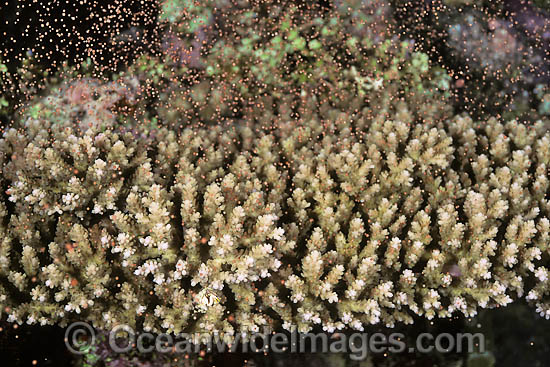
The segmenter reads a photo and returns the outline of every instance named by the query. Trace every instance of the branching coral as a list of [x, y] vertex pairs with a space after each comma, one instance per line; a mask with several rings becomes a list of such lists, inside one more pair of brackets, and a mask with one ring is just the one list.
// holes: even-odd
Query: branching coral
[[[536, 83], [523, 78], [522, 68], [540, 55], [517, 32], [518, 25], [498, 15], [499, 5], [476, 1], [452, 1], [417, 3], [378, 0], [247, 2], [170, 0], [161, 2], [154, 47], [125, 68], [103, 74], [92, 59], [79, 65], [65, 64], [53, 74], [39, 68], [30, 51], [15, 75], [0, 63], [0, 90], [21, 90], [25, 97], [0, 98], [0, 113], [13, 121], [0, 140], [0, 318], [16, 323], [66, 325], [72, 321], [86, 321], [105, 331], [122, 323], [152, 332], [221, 332], [226, 336], [269, 328], [332, 332], [388, 327], [439, 318], [472, 317], [482, 309], [499, 307], [523, 298], [542, 316], [550, 319], [548, 170], [550, 133], [545, 122], [524, 124], [507, 118], [521, 116], [536, 104], [507, 113], [503, 102], [534, 101], [528, 92], [515, 99], [509, 82]], [[147, 37], [138, 26], [109, 37], [109, 42], [137, 57]], [[424, 33], [427, 54], [408, 37], [415, 29], [396, 35], [412, 18], [402, 17], [415, 9], [423, 9], [414, 22]], [[461, 101], [485, 112], [475, 116], [498, 116], [475, 122], [467, 115], [456, 115], [459, 88], [465, 92]], [[442, 69], [437, 39], [447, 43], [447, 54], [462, 61], [466, 70]], [[534, 89], [539, 110], [526, 119], [531, 122], [547, 113], [548, 89], [541, 84]], [[487, 110], [479, 101], [491, 101], [496, 107]]]
[[[494, 120], [475, 122], [466, 115], [452, 117], [448, 103], [449, 75], [431, 65], [426, 54], [412, 51], [411, 42], [377, 39], [353, 22], [340, 23], [337, 17], [308, 17], [306, 24], [294, 24], [292, 12], [270, 34], [260, 21], [261, 32], [241, 25], [242, 37], [234, 44], [215, 42], [200, 61], [205, 70], [170, 69], [158, 59], [142, 59], [108, 83], [90, 77], [67, 81], [42, 99], [34, 100], [20, 115], [20, 124], [6, 131], [0, 141], [1, 186], [0, 208], [0, 310], [11, 322], [65, 325], [72, 320], [88, 320], [101, 330], [122, 323], [148, 330], [173, 332], [220, 331], [228, 335], [269, 327], [308, 331], [314, 328], [328, 332], [345, 329], [363, 330], [369, 324], [413, 323], [415, 316], [447, 318], [457, 314], [472, 316], [481, 308], [500, 307], [522, 297], [535, 306], [540, 314], [550, 319], [548, 264], [549, 215], [548, 174], [550, 133], [542, 122], [532, 125]], [[136, 127], [141, 137], [119, 128], [119, 119], [141, 121], [157, 110], [163, 127]], [[366, 10], [353, 8], [353, 19], [364, 19]], [[254, 11], [242, 16], [254, 24]]]
[[[458, 312], [471, 316], [480, 308], [504, 305], [524, 296], [545, 316], [550, 317], [548, 267], [549, 212], [547, 167], [550, 161], [550, 135], [540, 122], [533, 127], [513, 122], [503, 124], [494, 119], [479, 124], [464, 116], [451, 121], [414, 124], [405, 104], [396, 115], [354, 120], [338, 119], [304, 123], [280, 121], [275, 128], [253, 129], [237, 124], [228, 127], [188, 128], [179, 134], [163, 129], [152, 138], [153, 144], [93, 127], [81, 134], [66, 126], [35, 120], [25, 129], [7, 131], [0, 143], [2, 175], [0, 280], [2, 309], [13, 322], [65, 323], [72, 319], [87, 319], [103, 329], [122, 322], [154, 330], [183, 331], [254, 331], [265, 325], [288, 327], [295, 324], [302, 332], [318, 326], [329, 332], [348, 327], [362, 330], [366, 324], [412, 323], [414, 315], [448, 317]], [[220, 301], [211, 302], [205, 291]]]

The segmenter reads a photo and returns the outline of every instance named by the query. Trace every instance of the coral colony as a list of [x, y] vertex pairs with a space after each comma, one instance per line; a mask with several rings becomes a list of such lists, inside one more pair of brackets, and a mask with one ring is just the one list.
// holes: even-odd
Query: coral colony
[[[522, 39], [501, 10], [482, 1], [440, 1], [434, 32], [446, 21], [446, 45], [450, 57], [471, 66], [452, 69], [433, 49], [422, 47], [427, 25], [408, 24], [406, 1], [265, 2], [171, 0], [153, 4], [159, 11], [121, 29], [109, 16], [92, 15], [106, 40], [95, 54], [85, 47], [90, 39], [83, 34], [61, 36], [87, 50], [88, 57], [50, 64], [43, 44], [26, 52], [15, 42], [4, 50], [0, 71], [2, 131], [0, 146], [0, 313], [9, 323], [65, 326], [83, 320], [104, 331], [122, 323], [156, 333], [215, 332], [230, 336], [263, 329], [333, 332], [411, 324], [420, 316], [429, 320], [476, 316], [478, 312], [523, 300], [546, 319], [550, 318], [550, 202], [549, 198], [550, 132], [546, 119], [549, 97], [542, 69], [524, 71], [529, 61], [541, 59], [531, 38]], [[112, 14], [123, 13], [124, 3], [113, 2]], [[39, 41], [46, 42], [52, 26]], [[24, 13], [25, 1], [16, 6]], [[142, 25], [155, 24], [154, 32]]]

